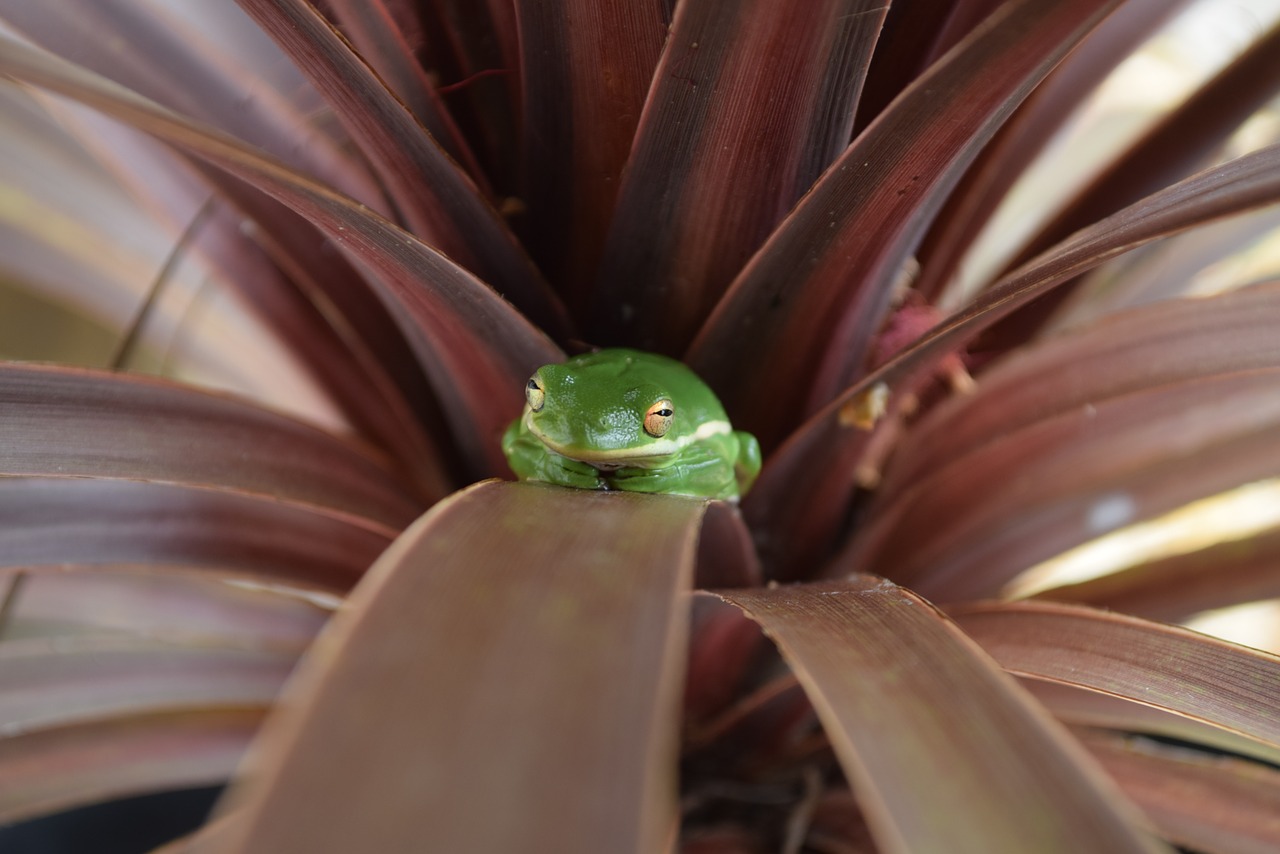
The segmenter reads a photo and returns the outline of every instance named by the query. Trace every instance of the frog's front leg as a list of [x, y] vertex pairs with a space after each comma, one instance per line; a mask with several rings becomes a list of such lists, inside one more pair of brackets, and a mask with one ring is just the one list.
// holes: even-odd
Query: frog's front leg
[[584, 489], [605, 489], [606, 485], [595, 468], [585, 463], [562, 456], [551, 451], [539, 440], [526, 430], [521, 430], [517, 421], [503, 436], [503, 449], [512, 470], [521, 480], [531, 480], [547, 482], [558, 485]]
[[608, 483], [614, 489], [636, 492], [677, 494], [736, 501], [740, 494], [732, 463], [723, 456], [700, 449], [686, 449], [678, 460], [666, 466], [652, 468], [624, 467], [608, 475]]

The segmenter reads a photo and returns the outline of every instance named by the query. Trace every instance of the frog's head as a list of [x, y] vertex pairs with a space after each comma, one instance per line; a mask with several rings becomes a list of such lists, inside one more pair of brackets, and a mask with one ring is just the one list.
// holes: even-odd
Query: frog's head
[[673, 460], [680, 451], [703, 437], [730, 430], [726, 415], [709, 389], [682, 363], [665, 357], [631, 350], [608, 350], [540, 368], [527, 382], [524, 420], [528, 430], [553, 452], [604, 469], [623, 467], [659, 467]]

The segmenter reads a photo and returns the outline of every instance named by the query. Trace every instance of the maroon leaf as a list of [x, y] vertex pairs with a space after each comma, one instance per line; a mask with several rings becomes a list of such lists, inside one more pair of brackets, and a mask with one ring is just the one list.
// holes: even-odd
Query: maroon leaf
[[238, 217], [241, 227], [249, 226], [276, 266], [287, 273], [290, 282], [333, 329], [347, 350], [346, 358], [370, 377], [365, 381], [387, 400], [399, 428], [393, 448], [402, 449], [404, 465], [425, 488], [438, 484], [449, 475], [440, 471], [454, 460], [418, 459], [418, 454], [431, 453], [433, 443], [417, 434], [425, 429], [442, 444], [439, 437], [449, 429], [442, 425], [441, 403], [434, 395], [410, 341], [413, 331], [404, 329], [406, 311], [378, 289], [376, 280], [368, 282], [321, 231], [281, 203], [215, 167], [193, 159], [196, 169], [220, 196], [228, 200], [247, 220]]
[[1121, 313], [1070, 333], [1051, 338], [985, 371], [974, 393], [954, 398], [939, 406], [902, 440], [899, 460], [889, 470], [877, 497], [884, 502], [931, 471], [995, 440], [1037, 422], [1095, 403], [1146, 389], [1231, 372], [1280, 367], [1280, 342], [1273, 333], [1280, 320], [1280, 284], [1263, 285], [1211, 298], [1172, 300]]
[[305, 0], [237, 0], [301, 67], [315, 86], [328, 97], [354, 139], [360, 144], [381, 176], [399, 212], [418, 236], [501, 292], [548, 332], [563, 336], [566, 322], [558, 305], [504, 222], [447, 154], [322, 17]]
[[[1241, 123], [1271, 99], [1280, 85], [1280, 65], [1275, 59], [1280, 48], [1280, 23], [1258, 39], [1244, 53], [1194, 93], [1187, 101], [1157, 124], [1072, 198], [1069, 204], [1029, 239], [1009, 267], [1021, 265], [1071, 234], [1189, 174], [1204, 165]], [[1070, 289], [1059, 289], [1054, 295], [1004, 320], [984, 337], [985, 347], [1000, 348], [1025, 341], [1059, 305]]]
[[1161, 387], [1092, 404], [1026, 428], [933, 471], [887, 507], [855, 543], [845, 559], [853, 565], [892, 568], [893, 574], [942, 602], [996, 595], [1002, 586], [1020, 572], [1083, 542], [1242, 485], [1280, 473], [1280, 369], [1230, 374]]
[[[820, 496], [823, 506], [846, 507], [854, 487], [846, 466], [835, 466], [834, 461], [858, 456], [868, 435], [841, 414], [879, 385], [910, 390], [946, 356], [964, 345], [983, 329], [1056, 286], [1130, 249], [1206, 222], [1280, 200], [1280, 146], [1258, 151], [1183, 181], [1078, 233], [1065, 243], [1002, 280], [972, 304], [948, 318], [889, 361], [847, 389], [791, 435], [786, 444], [771, 456], [743, 509], [754, 523], [753, 502], [762, 507], [784, 500], [805, 506], [810, 502], [797, 496]], [[770, 538], [784, 555], [789, 544], [799, 544], [799, 529], [770, 531]], [[834, 534], [829, 525], [808, 538], [829, 544]]]
[[[205, 182], [190, 174], [189, 164], [174, 151], [99, 114], [76, 108], [55, 110], [63, 125], [71, 128], [153, 212], [175, 230], [184, 230], [208, 208], [212, 209], [191, 236], [191, 249], [222, 275], [219, 285], [241, 292], [295, 354], [302, 358], [352, 423], [395, 452], [428, 494], [443, 495], [451, 486], [431, 437], [444, 432], [430, 389], [402, 335], [373, 290], [320, 233], [288, 209], [213, 167], [204, 167]], [[60, 184], [57, 178], [48, 178], [40, 189], [41, 195]], [[210, 182], [226, 202], [210, 198]]]
[[1109, 16], [1060, 64], [1012, 116], [984, 150], [941, 212], [920, 250], [921, 274], [913, 286], [933, 301], [956, 271], [960, 259], [1019, 177], [1088, 94], [1124, 59], [1165, 21], [1186, 4], [1186, 0], [1127, 0], [1116, 12]]
[[1280, 530], [1273, 529], [1241, 540], [1235, 539], [1185, 554], [1179, 554], [1108, 574], [1088, 581], [1054, 587], [1039, 595], [1053, 600], [1089, 605], [1165, 622], [1178, 622], [1205, 611], [1251, 602], [1280, 598]]
[[1265, 854], [1280, 847], [1280, 770], [1259, 763], [1236, 758], [1202, 754], [1148, 740], [1085, 732], [1081, 733], [1084, 744], [1131, 799], [1145, 812], [1166, 839], [1192, 850], [1246, 852]]
[[594, 329], [606, 339], [669, 353], [680, 353], [735, 275], [791, 206], [846, 146], [866, 66], [887, 6], [878, 0], [824, 0], [796, 7], [760, 0], [729, 5], [706, 0], [681, 3], [646, 105], [620, 192], [596, 292]]
[[6, 823], [85, 804], [164, 790], [219, 784], [234, 773], [246, 745], [263, 717], [260, 708], [171, 712], [96, 721], [0, 739], [0, 822]]
[[[529, 484], [485, 483], [449, 498], [420, 520], [386, 553], [305, 661], [290, 704], [264, 730], [252, 776], [238, 797], [233, 850], [542, 850], [563, 852], [617, 850], [660, 850], [672, 832], [676, 717], [684, 649], [680, 589], [691, 581], [697, 529], [706, 502], [670, 496], [594, 492]], [[564, 520], [587, 517], [591, 525], [565, 525]], [[565, 799], [566, 784], [579, 794]]]
[[0, 533], [0, 566], [71, 564], [174, 564], [245, 572], [339, 590], [348, 589], [387, 546], [395, 532], [353, 517], [264, 497], [228, 491], [124, 480], [93, 478], [30, 478], [0, 477], [0, 517], [6, 521]]
[[267, 576], [228, 572], [217, 573], [173, 565], [140, 566], [136, 565], [69, 566], [64, 564], [0, 570], [0, 591], [6, 590], [6, 582], [17, 585], [12, 593], [0, 593], [0, 601], [10, 597], [0, 622], [0, 635], [6, 639], [87, 634], [133, 637], [190, 645], [224, 644], [250, 649], [268, 649], [299, 656], [328, 618], [339, 599], [331, 591], [283, 587]]
[[307, 503], [367, 518], [388, 527], [401, 527], [421, 512], [422, 505], [386, 467], [386, 462], [355, 443], [345, 442], [309, 426], [236, 400], [157, 379], [70, 368], [0, 364], [0, 473], [10, 476], [116, 477], [238, 489], [278, 499]]
[[414, 350], [441, 398], [455, 436], [472, 470], [493, 472], [506, 470], [497, 438], [518, 409], [522, 381], [538, 365], [559, 360], [561, 353], [502, 299], [467, 272], [375, 213], [216, 132], [199, 127], [69, 65], [9, 41], [0, 45], [0, 69], [3, 73], [69, 96], [127, 122], [237, 176], [297, 210], [376, 274], [382, 296], [403, 324]]
[[622, 173], [667, 31], [663, 0], [616, 0], [605, 5], [592, 0], [516, 0], [523, 92], [523, 146], [529, 241], [539, 263], [574, 312], [584, 308], [589, 286], [594, 279]]
[[928, 223], [973, 157], [1020, 101], [1115, 3], [1108, 0], [1092, 0], [1068, 5], [1024, 2], [1010, 4], [922, 77], [867, 129], [804, 198], [740, 275], [691, 346], [687, 359], [718, 392], [736, 422], [755, 433], [767, 449], [777, 445], [788, 429], [825, 404], [860, 371], [872, 338], [887, 308], [893, 279], [914, 249]]
[[1114, 794], [1071, 739], [948, 621], [918, 597], [881, 579], [857, 575], [847, 580], [718, 594], [742, 608], [772, 636], [809, 694], [857, 796], [881, 851], [1127, 851], [1160, 850], [1142, 831], [1122, 799]]
[[455, 160], [463, 164], [471, 177], [486, 193], [490, 192], [475, 156], [441, 99], [436, 87], [416, 58], [404, 32], [397, 23], [388, 3], [383, 0], [329, 0], [323, 5], [333, 14], [343, 33], [360, 56], [413, 115]]
[[866, 86], [866, 92], [858, 108], [856, 131], [860, 133], [897, 96], [941, 55], [939, 49], [944, 29], [955, 33], [961, 24], [956, 19], [966, 6], [986, 5], [987, 0], [977, 0], [969, 4], [964, 0], [917, 0], [910, 4], [890, 4], [882, 32], [878, 39]]
[[1176, 713], [1276, 747], [1280, 745], [1280, 658], [1181, 629], [1117, 614], [1048, 603], [969, 605], [952, 610], [957, 623], [1010, 672], [1107, 693]]
[[62, 637], [52, 644], [48, 638], [5, 641], [0, 647], [0, 730], [9, 736], [95, 719], [130, 716], [154, 709], [266, 706], [272, 701], [296, 660], [295, 654], [212, 647], [188, 647], [135, 639], [89, 638]]
[[298, 165], [299, 170], [386, 213], [386, 201], [362, 163], [343, 150], [344, 141], [333, 139], [303, 114], [309, 105], [292, 103], [279, 92], [263, 85], [263, 80], [280, 79], [279, 55], [254, 23], [228, 5], [192, 7], [180, 13], [156, 3], [133, 0], [63, 0], [35, 5], [18, 0], [0, 0], [0, 18], [43, 46], [168, 107], [208, 123]]
[[1206, 748], [1218, 752], [1235, 754], [1258, 759], [1274, 765], [1280, 764], [1280, 748], [1171, 712], [1118, 697], [1058, 682], [1047, 682], [1036, 678], [1020, 677], [1019, 683], [1059, 719], [1076, 727], [1102, 728], [1155, 736]]

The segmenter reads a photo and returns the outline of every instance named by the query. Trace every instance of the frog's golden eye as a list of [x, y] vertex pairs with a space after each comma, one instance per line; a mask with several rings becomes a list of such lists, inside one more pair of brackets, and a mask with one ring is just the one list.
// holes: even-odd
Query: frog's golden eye
[[644, 418], [644, 430], [652, 437], [659, 438], [666, 434], [671, 426], [674, 414], [673, 403], [667, 399], [662, 399], [650, 406]]
[[536, 376], [530, 378], [527, 383], [525, 391], [527, 404], [533, 412], [538, 412], [543, 408], [545, 397], [544, 391], [538, 382]]

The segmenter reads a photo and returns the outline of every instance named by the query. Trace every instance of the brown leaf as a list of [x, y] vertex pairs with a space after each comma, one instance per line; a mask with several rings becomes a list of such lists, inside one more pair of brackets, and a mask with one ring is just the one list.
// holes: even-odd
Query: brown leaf
[[175, 565], [56, 565], [0, 569], [0, 591], [13, 582], [17, 587], [0, 623], [0, 637], [7, 639], [91, 634], [141, 638], [190, 645], [222, 644], [245, 649], [270, 650], [300, 655], [329, 617], [339, 598], [329, 589], [286, 588], [268, 576], [229, 572], [213, 572]]
[[0, 532], [0, 566], [71, 564], [175, 564], [251, 573], [332, 590], [347, 590], [389, 544], [396, 532], [354, 517], [240, 492], [118, 479], [62, 477], [39, 478], [0, 477], [0, 517], [6, 522]]
[[857, 575], [845, 581], [719, 593], [751, 615], [774, 639], [813, 700], [881, 851], [1134, 851], [1161, 850], [1071, 739], [946, 619], [918, 597], [881, 579]]
[[667, 48], [658, 67], [623, 180], [595, 294], [595, 330], [607, 340], [672, 354], [681, 352], [730, 282], [790, 207], [847, 145], [859, 92], [887, 5], [879, 0], [822, 0], [795, 6], [762, 0], [725, 5], [711, 0], [690, 0], [679, 5]]
[[1034, 423], [1125, 394], [1209, 376], [1280, 366], [1280, 342], [1274, 332], [1280, 321], [1280, 286], [1277, 282], [1209, 298], [1170, 300], [1130, 310], [1044, 341], [986, 370], [972, 394], [954, 397], [937, 407], [905, 436], [899, 448], [899, 459], [888, 470], [877, 497], [885, 502], [931, 470]]
[[1071, 410], [985, 444], [927, 473], [883, 508], [855, 540], [837, 565], [880, 567], [937, 600], [951, 602], [997, 594], [1017, 574], [1092, 539], [1175, 510], [1188, 504], [1280, 473], [1280, 368], [1218, 375], [1102, 400]]
[[[291, 699], [264, 732], [247, 785], [231, 803], [239, 804], [237, 832], [224, 850], [439, 850], [651, 851], [660, 849], [673, 830], [675, 741], [685, 630], [680, 590], [691, 581], [697, 528], [706, 502], [677, 497], [583, 491], [533, 484], [485, 483], [452, 497], [421, 519], [385, 554], [311, 653]], [[565, 522], [590, 517], [590, 526]]]
[[388, 469], [387, 462], [362, 446], [241, 401], [159, 379], [65, 367], [11, 364], [0, 364], [0, 475], [18, 476], [113, 477], [235, 489], [360, 516], [389, 527], [401, 527], [421, 512], [422, 504]]
[[469, 145], [442, 100], [436, 86], [418, 60], [401, 25], [397, 23], [394, 11], [385, 0], [329, 0], [324, 5], [326, 13], [334, 17], [345, 37], [360, 56], [413, 115], [453, 158], [461, 163], [478, 186], [487, 193], [491, 192]]
[[286, 157], [305, 173], [385, 213], [390, 209], [368, 170], [345, 148], [347, 140], [337, 139], [305, 114], [313, 105], [289, 91], [299, 104], [263, 81], [277, 80], [286, 90], [301, 80], [281, 67], [280, 55], [250, 19], [227, 5], [203, 4], [178, 11], [153, 2], [140, 3], [135, 0], [60, 0], [54, 3], [31, 4], [18, 0], [0, 0], [0, 18], [40, 45], [165, 106], [211, 124], [278, 157]]
[[[1008, 266], [1014, 269], [1079, 230], [1205, 166], [1246, 119], [1272, 99], [1280, 82], [1280, 63], [1275, 61], [1280, 48], [1280, 24], [1260, 36], [1242, 54], [1193, 93], [1183, 104], [1167, 115], [1075, 194], [1068, 204], [1035, 233]], [[1062, 302], [1072, 288], [1060, 288], [1050, 297], [1012, 315], [983, 335], [983, 347], [997, 349], [1028, 340]]]
[[955, 273], [960, 260], [1010, 189], [1082, 102], [1111, 71], [1185, 4], [1188, 0], [1129, 0], [1098, 25], [1025, 101], [983, 151], [946, 204], [920, 250], [921, 274], [913, 286], [933, 302]]
[[523, 105], [522, 124], [525, 194], [529, 210], [526, 242], [549, 279], [556, 283], [572, 313], [584, 309], [604, 243], [621, 176], [667, 32], [664, 0], [616, 0], [605, 5], [592, 0], [516, 0]]
[[1280, 598], [1280, 530], [1272, 529], [1241, 540], [1231, 540], [1192, 552], [1146, 563], [1086, 581], [1053, 587], [1036, 596], [1057, 601], [1088, 605], [1164, 622], [1177, 622], [1206, 611], [1251, 602]]
[[0, 731], [7, 737], [91, 720], [132, 716], [158, 709], [196, 709], [218, 707], [265, 707], [272, 702], [297, 659], [294, 653], [257, 651], [227, 647], [186, 646], [139, 639], [91, 636], [58, 638], [55, 644], [44, 638], [6, 640], [0, 647]]
[[503, 294], [548, 333], [563, 337], [568, 327], [562, 309], [506, 225], [470, 179], [318, 12], [304, 0], [237, 0], [244, 8], [300, 67], [328, 99], [383, 180], [399, 212], [416, 235]]
[[1233, 757], [1208, 755], [1147, 740], [1134, 740], [1098, 732], [1081, 732], [1083, 743], [1131, 799], [1147, 814], [1165, 838], [1189, 849], [1199, 851], [1228, 851], [1243, 854], [1267, 854], [1280, 848], [1280, 771], [1270, 766]]
[[1050, 603], [1024, 602], [1020, 603], [968, 605], [951, 610], [959, 626], [1011, 672], [1103, 692], [1176, 713], [1276, 747], [1280, 745], [1280, 658], [1182, 629], [1113, 613]]
[[688, 350], [687, 359], [720, 395], [735, 423], [755, 433], [768, 451], [808, 414], [822, 407], [861, 371], [873, 335], [888, 308], [893, 281], [956, 180], [1003, 121], [1064, 54], [1115, 4], [1114, 0], [1093, 0], [1068, 4], [1010, 3], [920, 78], [855, 141], [776, 230], [735, 281]]
[[[769, 459], [743, 509], [752, 519], [751, 502], [787, 501], [807, 507], [809, 495], [821, 496], [825, 506], [847, 507], [854, 488], [849, 466], [835, 463], [860, 454], [868, 434], [843, 423], [841, 412], [878, 386], [909, 390], [944, 358], [966, 344], [983, 329], [1056, 286], [1123, 252], [1180, 231], [1280, 199], [1280, 150], [1279, 146], [1255, 152], [1187, 179], [1080, 232], [1060, 246], [1022, 268], [926, 333], [915, 343], [853, 385], [797, 429]], [[796, 543], [796, 530], [771, 530], [770, 539], [779, 544]]]
[[473, 471], [505, 471], [497, 437], [519, 409], [520, 388], [533, 368], [562, 358], [557, 348], [507, 303], [468, 272], [413, 237], [357, 203], [214, 130], [189, 122], [80, 69], [11, 41], [0, 42], [0, 73], [73, 97], [222, 168], [296, 210], [374, 272], [382, 297], [395, 312], [444, 405], [456, 440]]
[[191, 710], [187, 711], [159, 711], [151, 714], [93, 721], [0, 739], [0, 822], [8, 823], [77, 806], [144, 793], [222, 783], [234, 772], [243, 752], [263, 715], [261, 708]]
[[1152, 706], [1135, 703], [1115, 695], [1105, 694], [1060, 682], [1048, 682], [1032, 677], [1019, 677], [1018, 682], [1058, 718], [1071, 726], [1108, 729], [1178, 741], [1216, 752], [1250, 757], [1275, 765], [1280, 765], [1280, 748], [1220, 728], [1212, 725]]

